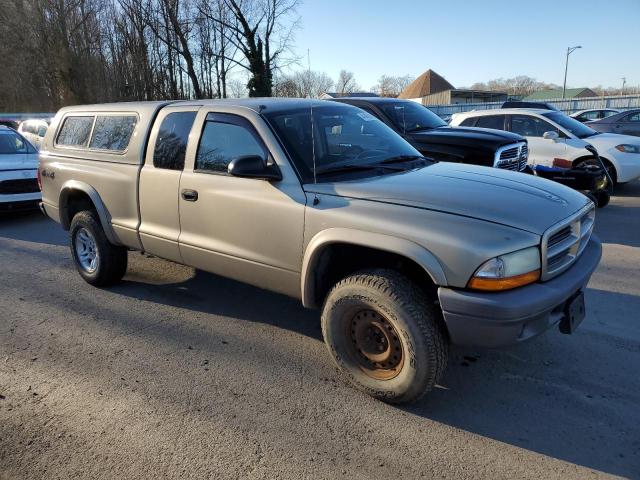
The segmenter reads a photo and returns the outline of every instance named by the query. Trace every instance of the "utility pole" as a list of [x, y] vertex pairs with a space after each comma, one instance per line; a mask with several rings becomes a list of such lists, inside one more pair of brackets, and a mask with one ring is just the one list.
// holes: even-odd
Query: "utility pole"
[[626, 83], [626, 77], [621, 77], [622, 81], [622, 84], [621, 95], [624, 95], [624, 90]]
[[577, 49], [582, 48], [581, 46], [576, 46], [574, 47], [567, 47], [566, 59], [565, 66], [565, 70], [563, 88], [562, 99], [564, 100], [565, 99], [566, 87], [567, 74], [568, 66], [569, 55], [574, 51]]

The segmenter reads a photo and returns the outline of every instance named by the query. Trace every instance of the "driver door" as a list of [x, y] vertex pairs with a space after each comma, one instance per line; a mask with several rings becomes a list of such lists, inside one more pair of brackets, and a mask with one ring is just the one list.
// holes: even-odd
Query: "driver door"
[[[187, 151], [187, 162], [180, 180], [179, 211], [181, 229], [179, 245], [183, 262], [198, 268], [261, 287], [294, 296], [300, 296], [300, 275], [306, 198], [298, 179], [287, 166], [273, 138], [265, 140], [252, 121], [242, 115], [203, 110], [198, 115], [194, 128], [200, 134], [196, 145]], [[226, 169], [233, 159], [243, 156], [259, 156], [280, 166], [283, 178], [279, 181], [231, 176]], [[266, 126], [262, 125], [263, 136], [267, 134]], [[259, 117], [253, 121], [262, 122]]]
[[[521, 114], [521, 115], [510, 115], [510, 131], [527, 138], [529, 149], [529, 158], [528, 163], [534, 165], [552, 166], [554, 158], [565, 158], [567, 150], [564, 134], [551, 124], [543, 119], [533, 116]], [[558, 133], [559, 137], [555, 140], [543, 138], [544, 133], [549, 131]]]

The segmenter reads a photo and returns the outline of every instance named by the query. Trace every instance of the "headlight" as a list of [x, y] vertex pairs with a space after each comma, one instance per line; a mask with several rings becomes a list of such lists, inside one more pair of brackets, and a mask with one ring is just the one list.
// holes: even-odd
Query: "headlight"
[[621, 152], [628, 153], [640, 153], [640, 145], [622, 144], [615, 146], [615, 148]]
[[531, 247], [525, 249], [496, 257], [485, 262], [479, 267], [469, 282], [468, 287], [476, 290], [495, 291], [508, 290], [535, 282], [540, 278], [540, 273], [541, 264], [539, 247]]

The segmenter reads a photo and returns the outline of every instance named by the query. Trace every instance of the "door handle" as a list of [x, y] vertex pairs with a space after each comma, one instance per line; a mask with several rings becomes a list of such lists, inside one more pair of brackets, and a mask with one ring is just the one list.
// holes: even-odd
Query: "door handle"
[[181, 195], [184, 200], [194, 202], [198, 200], [198, 192], [194, 190], [190, 190], [186, 189], [181, 191]]

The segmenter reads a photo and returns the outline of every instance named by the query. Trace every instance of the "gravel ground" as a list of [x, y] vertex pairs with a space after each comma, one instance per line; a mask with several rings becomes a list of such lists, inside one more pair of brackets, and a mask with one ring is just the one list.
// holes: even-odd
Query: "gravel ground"
[[604, 258], [587, 291], [588, 317], [575, 335], [565, 336], [554, 330], [528, 343], [503, 351], [452, 350], [449, 367], [440, 387], [413, 406], [398, 408], [374, 400], [349, 387], [333, 368], [321, 339], [318, 312], [304, 310], [296, 301], [172, 263], [131, 253], [129, 271], [122, 285], [102, 291], [85, 284], [72, 267], [65, 231], [38, 214], [0, 218], [0, 479], [65, 478], [246, 478], [251, 479], [300, 478], [551, 478], [640, 477], [640, 182], [622, 187], [610, 206], [598, 212], [597, 231], [604, 243]]

